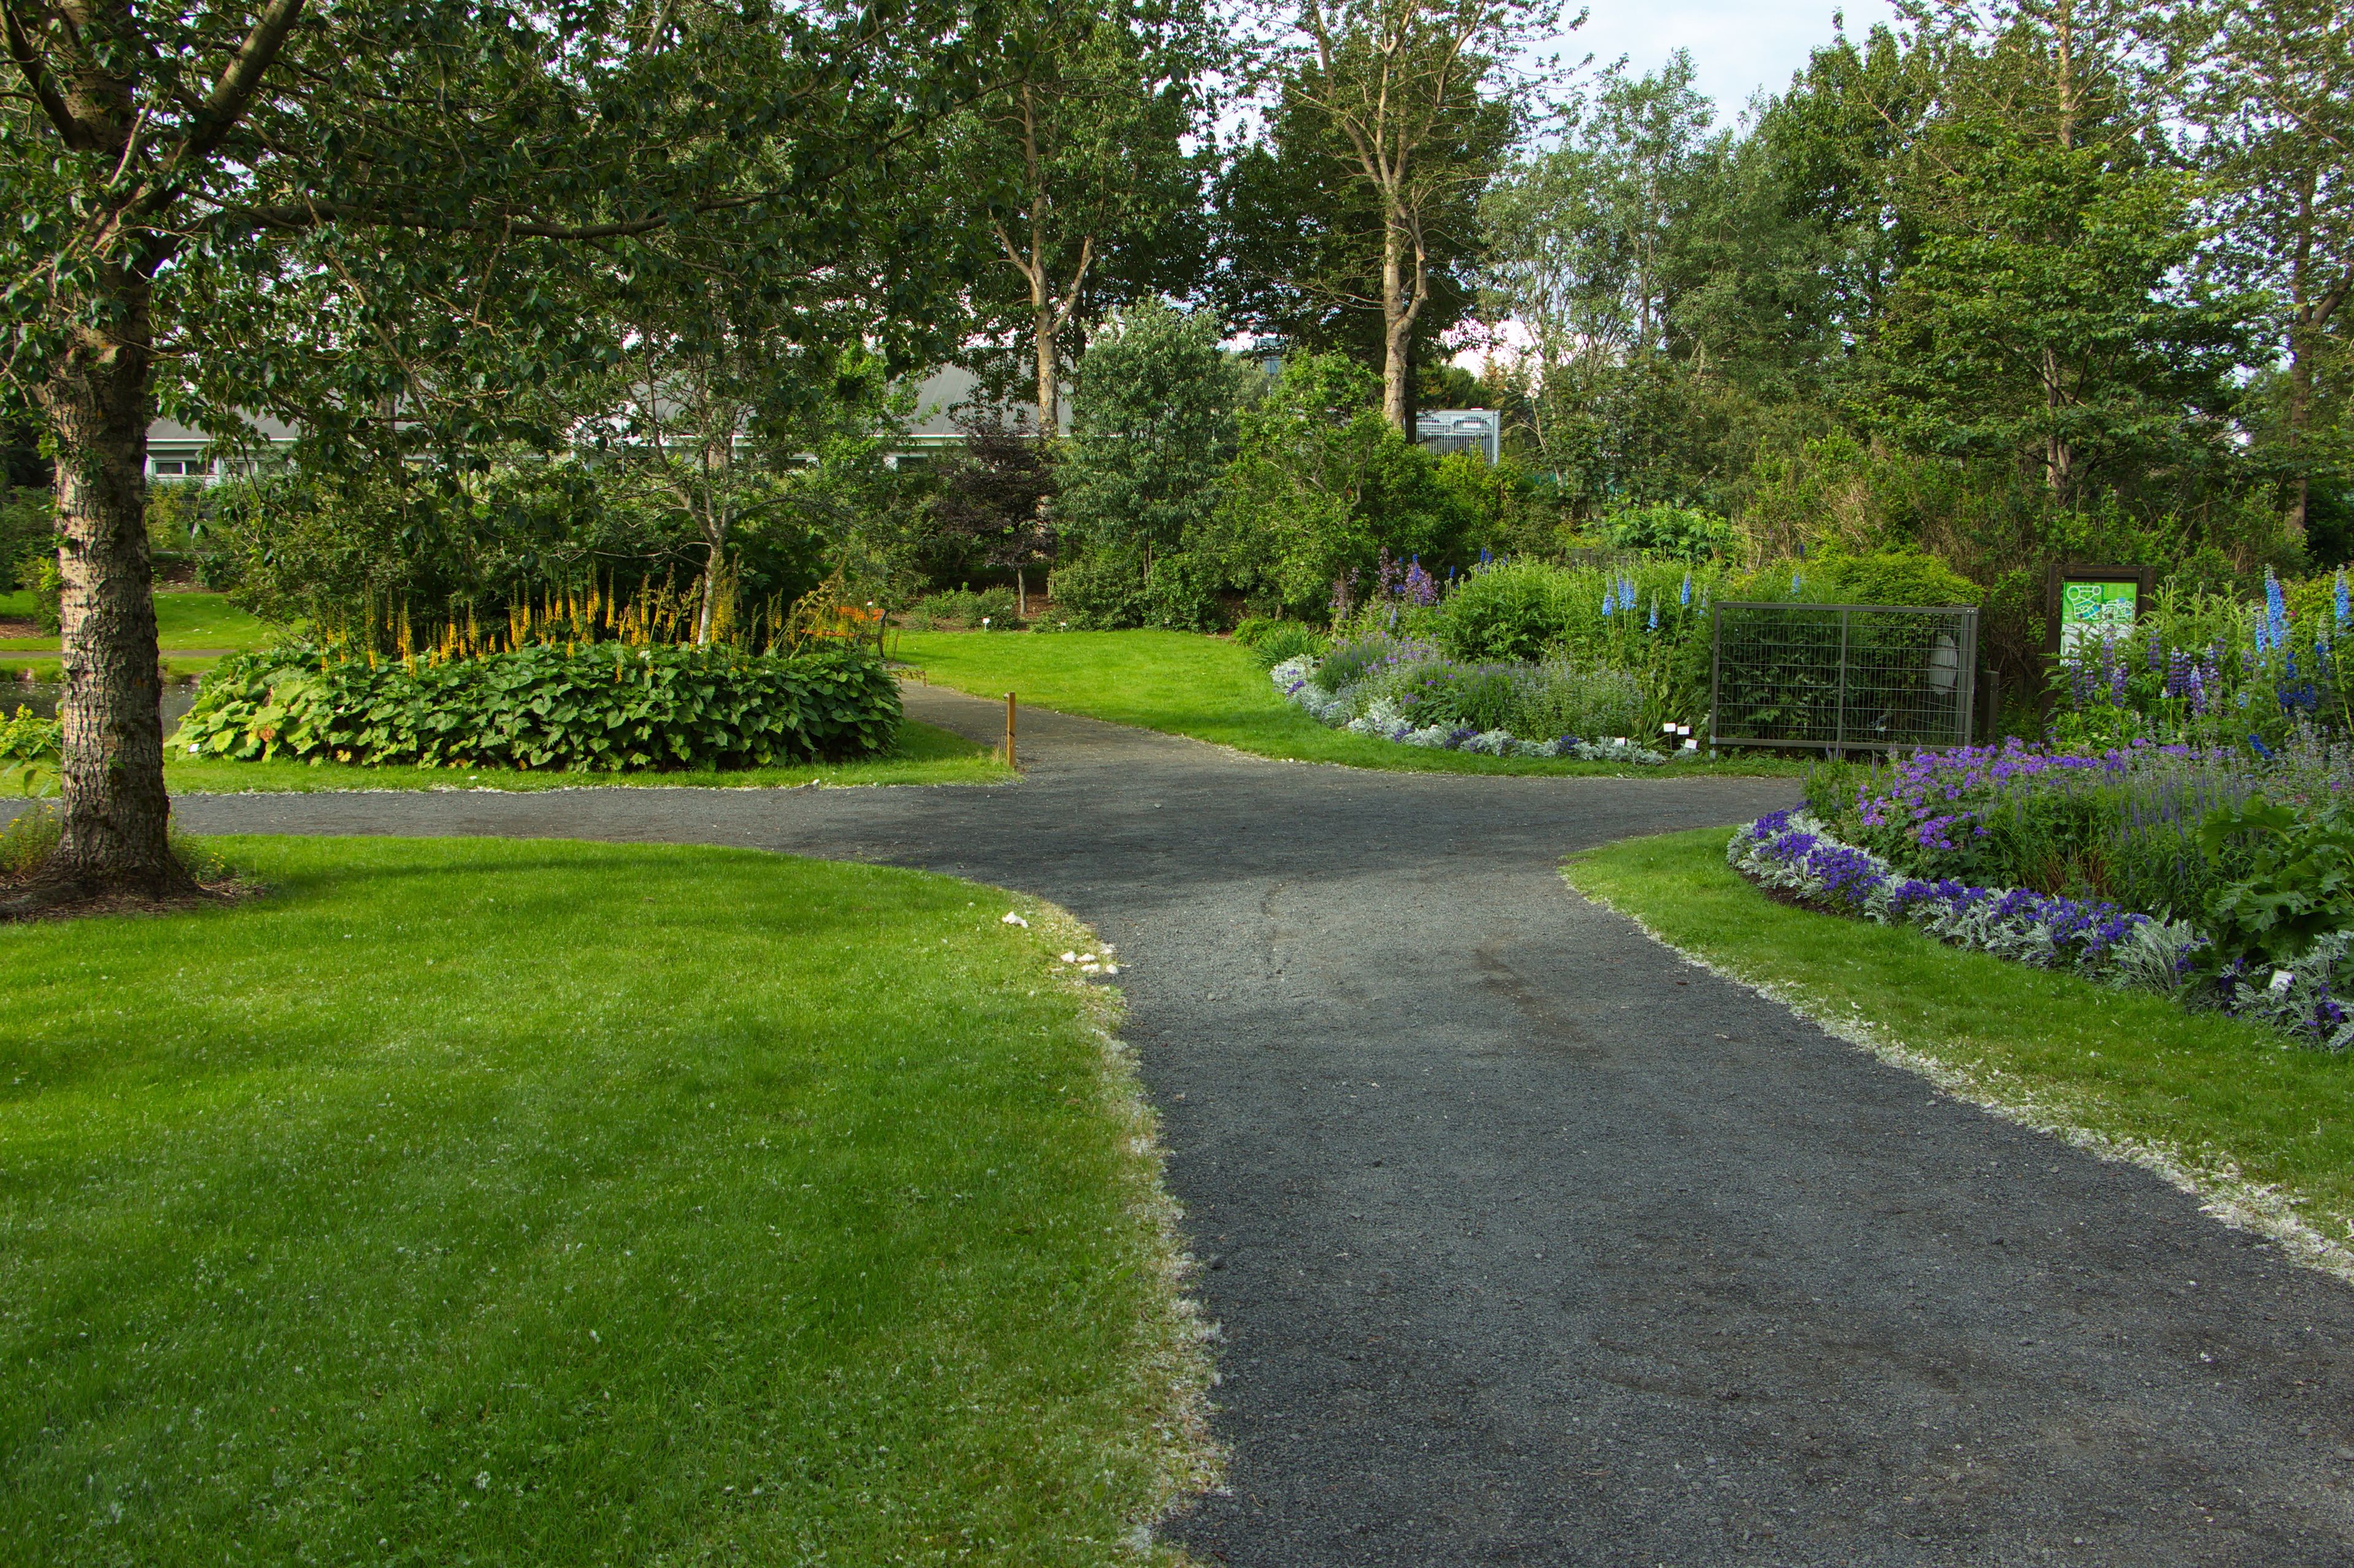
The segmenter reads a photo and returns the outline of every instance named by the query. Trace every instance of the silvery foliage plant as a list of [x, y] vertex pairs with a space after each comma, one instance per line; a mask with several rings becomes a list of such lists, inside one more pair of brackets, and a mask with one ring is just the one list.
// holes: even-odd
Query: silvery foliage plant
[[1820, 820], [1801, 810], [1769, 814], [1737, 830], [1726, 846], [1728, 864], [1760, 885], [1812, 904], [1887, 925], [1910, 925], [1942, 941], [2040, 968], [2063, 969], [2118, 988], [2167, 993], [2282, 1030], [2333, 1053], [2354, 1045], [2354, 1022], [2333, 995], [2333, 983], [2354, 939], [2342, 932], [2321, 939], [2291, 969], [2199, 980], [2198, 957], [2209, 939], [2191, 923], [2124, 910], [2113, 904], [1907, 876], [1876, 853], [1839, 841]]
[[1452, 749], [1501, 758], [1575, 759], [1641, 765], [1663, 765], [1666, 758], [1620, 736], [1595, 741], [1568, 735], [1543, 741], [1522, 739], [1501, 728], [1480, 731], [1472, 727], [1438, 725], [1417, 726], [1399, 713], [1392, 700], [1366, 690], [1373, 682], [1360, 682], [1328, 694], [1311, 680], [1319, 661], [1304, 654], [1275, 664], [1269, 673], [1277, 690], [1324, 726], [1400, 744], [1433, 749]]

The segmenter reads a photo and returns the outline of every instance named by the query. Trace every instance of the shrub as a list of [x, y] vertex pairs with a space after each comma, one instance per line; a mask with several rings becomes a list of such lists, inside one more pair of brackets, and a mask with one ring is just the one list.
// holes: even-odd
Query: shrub
[[1092, 551], [1055, 572], [1051, 588], [1057, 613], [1075, 630], [1122, 630], [1142, 626], [1196, 631], [1214, 630], [1224, 624], [1225, 613], [1215, 594], [1215, 573], [1202, 559], [1183, 553], [1153, 556], [1148, 572], [1142, 549], [1117, 546]]
[[0, 722], [0, 763], [30, 761], [58, 758], [61, 752], [61, 726], [58, 720], [36, 717], [29, 707], [19, 705], [11, 718]]
[[1438, 461], [1391, 426], [1379, 411], [1379, 381], [1374, 373], [1340, 355], [1304, 354], [1288, 359], [1278, 382], [1258, 403], [1242, 412], [1237, 455], [1228, 471], [1214, 524], [1193, 550], [1215, 561], [1221, 577], [1261, 605], [1298, 618], [1320, 613], [1332, 602], [1336, 581], [1362, 581], [1374, 571], [1381, 555], [1444, 558], [1463, 527], [1463, 512], [1437, 482]]
[[48, 494], [33, 489], [9, 488], [0, 482], [0, 593], [35, 586], [36, 571], [43, 556], [53, 558], [56, 549], [52, 503]]
[[1145, 577], [1144, 625], [1176, 630], [1206, 631], [1216, 630], [1225, 625], [1225, 613], [1215, 593], [1215, 577], [1204, 563], [1189, 555], [1167, 555], [1154, 558]]
[[62, 576], [55, 554], [44, 554], [33, 560], [29, 582], [34, 595], [36, 622], [42, 633], [53, 635], [61, 631]]
[[[1072, 421], [1055, 514], [1066, 534], [1094, 546], [1143, 546], [1159, 560], [1191, 548], [1217, 507], [1223, 475], [1235, 452], [1235, 411], [1241, 397], [1240, 366], [1219, 348], [1223, 327], [1210, 312], [1182, 313], [1150, 299], [1125, 309], [1094, 335], [1077, 364], [1072, 389]], [[1191, 614], [1190, 599], [1177, 612]]]
[[1536, 563], [1522, 562], [1491, 567], [1468, 576], [1445, 599], [1445, 613], [1437, 629], [1437, 642], [1450, 654], [1462, 659], [1490, 661], [1532, 661], [1564, 628], [1555, 594], [1567, 573]]
[[1257, 620], [1245, 621], [1236, 629], [1235, 639], [1250, 648], [1261, 667], [1270, 669], [1276, 664], [1300, 656], [1321, 657], [1329, 643], [1324, 635], [1301, 621]]
[[1728, 520], [1704, 511], [1666, 504], [1658, 504], [1618, 511], [1599, 520], [1590, 530], [1602, 543], [1615, 548], [1653, 554], [1680, 560], [1695, 561], [1724, 556], [1732, 551], [1737, 535]]
[[1140, 553], [1122, 547], [1089, 551], [1056, 568], [1050, 579], [1051, 594], [1058, 617], [1075, 630], [1125, 630], [1143, 624], [1148, 611]]
[[208, 678], [173, 743], [205, 757], [599, 770], [743, 767], [872, 754], [890, 747], [901, 715], [897, 688], [875, 651], [865, 646], [831, 646], [789, 655], [754, 655], [722, 647], [642, 647], [598, 642], [570, 650], [535, 645], [510, 652], [439, 662], [380, 660], [293, 646], [226, 659]]
[[1978, 604], [1982, 591], [1935, 556], [1915, 551], [1882, 551], [1867, 555], [1829, 557], [1822, 564], [1823, 587], [1829, 590], [1831, 602], [1925, 607]]

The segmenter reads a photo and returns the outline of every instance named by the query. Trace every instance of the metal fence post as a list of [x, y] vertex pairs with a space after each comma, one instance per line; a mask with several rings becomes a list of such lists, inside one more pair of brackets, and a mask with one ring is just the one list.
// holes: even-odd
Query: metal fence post
[[1715, 603], [1711, 606], [1712, 622], [1712, 661], [1709, 726], [1709, 743], [1712, 753], [1716, 749], [1721, 703], [1722, 632], [1723, 603]]
[[1978, 646], [1978, 611], [1974, 606], [1965, 609], [1959, 670], [1962, 680], [1958, 717], [1961, 744], [1967, 747], [1972, 741], [1977, 703]]
[[1840, 638], [1838, 688], [1835, 710], [1835, 748], [1840, 759], [1844, 760], [1849, 681], [1850, 639], [1850, 612], [1845, 606], [1840, 609]]

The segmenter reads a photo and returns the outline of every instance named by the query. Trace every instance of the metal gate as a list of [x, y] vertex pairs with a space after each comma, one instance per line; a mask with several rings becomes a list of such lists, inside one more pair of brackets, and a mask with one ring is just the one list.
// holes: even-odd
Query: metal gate
[[1967, 745], [1972, 736], [1978, 611], [1969, 607], [1932, 608], [1731, 602], [1713, 606], [1710, 745], [1881, 751]]

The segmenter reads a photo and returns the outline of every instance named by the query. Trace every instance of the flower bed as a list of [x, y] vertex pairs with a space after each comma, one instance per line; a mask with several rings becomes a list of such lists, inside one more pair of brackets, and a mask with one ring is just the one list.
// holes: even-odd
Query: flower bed
[[[1418, 725], [1398, 692], [1401, 666], [1409, 666], [1403, 678], [1410, 682], [1416, 671], [1445, 662], [1412, 644], [1398, 644], [1396, 650], [1366, 662], [1364, 672], [1331, 691], [1316, 683], [1321, 661], [1305, 654], [1274, 664], [1269, 673], [1278, 690], [1325, 726], [1404, 745], [1506, 758], [1570, 759], [1649, 765], [1662, 765], [1668, 758], [1623, 736], [1589, 740], [1568, 733], [1543, 739], [1526, 738], [1498, 724], [1485, 727], [1453, 717]], [[1476, 667], [1469, 673], [1509, 678], [1520, 667]]]
[[539, 645], [475, 658], [403, 661], [291, 646], [227, 659], [204, 681], [196, 704], [172, 741], [193, 756], [239, 760], [272, 758], [361, 763], [608, 770], [748, 767], [874, 754], [891, 746], [901, 715], [897, 687], [871, 647], [831, 645], [799, 653], [755, 655], [726, 647], [663, 647], [600, 642], [567, 649]]
[[1888, 925], [1910, 925], [1944, 942], [2035, 966], [2067, 970], [2111, 986], [2173, 993], [2190, 1005], [2206, 1005], [2285, 1031], [2304, 1044], [2339, 1053], [2354, 1044], [2354, 1023], [2333, 992], [2354, 936], [2341, 932], [2320, 938], [2290, 966], [2265, 971], [2234, 964], [2208, 975], [2199, 962], [2209, 938], [2192, 924], [2128, 910], [2114, 903], [2041, 894], [2026, 888], [1976, 886], [1951, 877], [1908, 876], [1882, 856], [1838, 839], [1822, 821], [1804, 811], [1780, 811], [1737, 829], [1727, 845], [1727, 863], [1756, 884], [1808, 906]]

